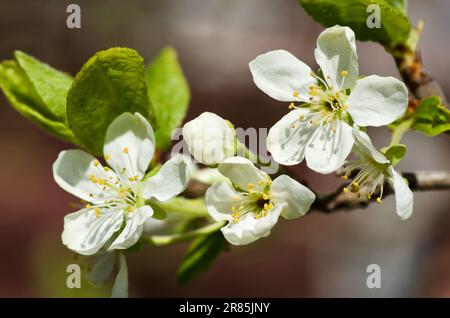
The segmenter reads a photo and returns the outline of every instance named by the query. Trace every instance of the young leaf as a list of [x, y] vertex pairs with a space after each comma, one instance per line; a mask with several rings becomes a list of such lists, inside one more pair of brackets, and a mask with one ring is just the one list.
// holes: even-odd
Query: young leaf
[[73, 133], [66, 123], [61, 121], [53, 114], [50, 111], [39, 96], [26, 74], [16, 61], [10, 60], [0, 63], [0, 85], [8, 101], [15, 110], [35, 124], [49, 133], [66, 141], [77, 144], [77, 141]]
[[170, 144], [172, 131], [181, 124], [186, 114], [190, 98], [190, 93], [188, 85], [178, 61], [176, 51], [169, 47], [163, 49], [150, 65], [146, 69], [145, 77], [149, 96], [155, 111], [158, 127], [155, 131], [155, 135], [157, 147], [161, 149], [167, 148]]
[[[399, 9], [399, 4], [403, 1], [386, 0], [299, 0], [304, 10], [317, 21], [326, 27], [330, 27], [336, 25], [348, 26], [353, 29], [358, 40], [365, 41], [374, 41], [391, 48], [398, 44], [405, 43], [408, 37], [411, 26], [409, 21], [403, 10]], [[366, 10], [371, 3], [379, 6], [381, 19], [380, 18], [381, 28], [369, 28], [367, 25], [367, 19], [371, 13]]]
[[431, 96], [421, 102], [421, 104], [417, 108], [414, 115], [414, 122], [412, 128], [428, 136], [435, 136], [443, 132], [450, 130], [450, 111], [442, 106], [440, 98], [436, 96]]
[[101, 154], [106, 130], [110, 123], [119, 115], [124, 112], [139, 112], [153, 124], [153, 113], [145, 85], [143, 60], [136, 51], [128, 48], [113, 48], [99, 52], [89, 59], [76, 76], [70, 89], [67, 100], [68, 119], [71, 128], [79, 141], [93, 154]]
[[406, 145], [401, 144], [397, 144], [391, 146], [385, 150], [384, 149], [384, 153], [386, 157], [390, 162], [393, 166], [397, 165], [403, 158], [406, 153], [407, 149]]
[[72, 76], [57, 70], [20, 51], [15, 51], [15, 57], [18, 63], [27, 76], [30, 82], [33, 86], [36, 92], [49, 112], [60, 122], [67, 123], [67, 117], [66, 104], [67, 94], [72, 83]]
[[221, 232], [219, 230], [214, 232], [197, 238], [188, 249], [187, 253], [180, 266], [177, 271], [177, 282], [180, 284], [186, 284], [203, 272], [208, 270], [221, 251], [225, 249], [228, 245]]

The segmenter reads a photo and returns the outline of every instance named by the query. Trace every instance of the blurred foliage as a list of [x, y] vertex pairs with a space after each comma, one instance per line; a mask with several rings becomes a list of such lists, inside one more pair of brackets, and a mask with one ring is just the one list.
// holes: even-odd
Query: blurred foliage
[[[37, 235], [35, 239], [29, 264], [29, 270], [32, 275], [34, 284], [34, 290], [40, 295], [47, 297], [109, 297], [112, 283], [107, 284], [100, 288], [95, 287], [88, 282], [87, 275], [90, 271], [90, 258], [79, 256], [72, 252], [67, 250], [61, 244], [59, 240], [55, 240], [55, 237], [60, 235], [55, 233]], [[71, 289], [67, 287], [66, 280], [70, 273], [66, 273], [66, 267], [71, 264], [78, 264], [81, 268], [82, 280], [80, 289], [75, 288]]]
[[187, 111], [190, 98], [190, 91], [177, 57], [176, 51], [172, 48], [166, 46], [150, 64], [146, 70], [145, 75], [148, 91], [155, 113], [158, 128], [155, 134], [157, 148], [161, 149], [165, 149], [170, 146], [172, 132], [182, 123]]

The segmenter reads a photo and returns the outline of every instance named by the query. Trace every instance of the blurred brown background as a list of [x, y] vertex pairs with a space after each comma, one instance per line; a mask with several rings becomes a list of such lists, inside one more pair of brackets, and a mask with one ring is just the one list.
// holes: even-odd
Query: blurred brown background
[[[97, 51], [115, 46], [126, 46], [136, 49], [148, 62], [162, 46], [169, 44], [176, 48], [192, 90], [192, 100], [188, 120], [206, 110], [213, 111], [242, 127], [271, 127], [287, 110], [286, 105], [271, 99], [255, 87], [247, 63], [260, 53], [281, 48], [288, 50], [315, 68], [313, 57], [316, 37], [324, 29], [306, 15], [296, 0], [254, 0], [76, 1], [82, 8], [82, 29], [68, 30], [65, 25], [67, 1], [19, 0], [14, 1], [0, 0], [0, 60], [11, 58], [14, 50], [20, 49], [62, 70], [75, 74], [86, 60]], [[165, 248], [148, 248], [129, 257], [131, 296], [236, 296], [311, 297], [320, 296], [343, 297], [440, 296], [450, 296], [450, 221], [448, 191], [415, 194], [415, 210], [412, 219], [402, 223], [395, 214], [393, 197], [385, 198], [383, 206], [373, 206], [363, 211], [340, 212], [330, 216], [313, 213], [297, 221], [280, 221], [269, 238], [244, 247], [236, 247], [220, 256], [210, 271], [184, 288], [175, 284], [175, 272], [184, 252], [184, 246]], [[71, 146], [58, 141], [36, 128], [14, 111], [0, 93], [0, 296], [15, 297], [101, 296], [108, 294], [108, 289], [98, 290], [85, 287], [80, 291], [68, 290], [65, 284], [67, 264], [78, 262], [62, 245], [60, 239], [63, 217], [69, 211], [68, 203], [75, 200], [54, 184], [51, 173], [51, 165], [60, 151]], [[450, 2], [445, 0], [417, 1], [409, 1], [409, 12], [413, 23], [424, 17], [426, 23], [421, 45], [425, 66], [443, 86], [446, 93], [450, 97], [449, 56]], [[404, 140], [410, 150], [399, 168], [405, 171], [425, 169], [450, 169], [448, 137], [427, 138], [411, 132]], [[393, 60], [379, 45], [372, 43], [358, 43], [360, 73], [398, 76]], [[338, 181], [332, 176], [319, 175], [309, 171], [303, 165], [297, 170], [308, 178], [314, 188], [325, 191], [333, 188]], [[373, 263], [381, 265], [381, 289], [367, 289], [366, 284], [366, 267]], [[389, 142], [387, 129], [370, 130], [378, 146], [383, 146]]]

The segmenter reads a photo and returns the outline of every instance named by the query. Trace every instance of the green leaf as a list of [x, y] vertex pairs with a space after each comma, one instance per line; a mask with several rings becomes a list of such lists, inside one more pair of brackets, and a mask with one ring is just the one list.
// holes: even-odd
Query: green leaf
[[412, 128], [428, 136], [435, 136], [443, 132], [450, 130], [450, 111], [442, 106], [440, 98], [436, 96], [431, 96], [422, 101], [415, 111], [414, 118], [414, 122]]
[[177, 282], [182, 285], [187, 283], [203, 272], [208, 270], [221, 251], [225, 249], [228, 245], [221, 232], [217, 231], [201, 237], [200, 237], [194, 241], [188, 249], [186, 255], [177, 271]]
[[11, 60], [0, 62], [0, 85], [8, 101], [15, 110], [35, 124], [49, 133], [64, 140], [77, 144], [77, 141], [73, 133], [66, 123], [57, 118], [49, 109], [37, 93], [35, 88], [24, 71], [16, 61]]
[[393, 7], [394, 7], [400, 10], [405, 13], [406, 13], [407, 0], [385, 0], [385, 2], [386, 2]]
[[15, 57], [18, 63], [27, 76], [30, 82], [33, 86], [37, 94], [43, 102], [49, 112], [56, 119], [63, 123], [67, 123], [67, 117], [66, 104], [67, 94], [72, 83], [72, 76], [57, 70], [20, 51], [15, 51]]
[[[411, 25], [405, 13], [399, 7], [402, 1], [385, 0], [298, 0], [307, 13], [324, 26], [329, 27], [336, 25], [348, 26], [353, 29], [358, 40], [365, 41], [375, 41], [387, 47], [391, 48], [398, 44], [405, 43], [409, 35]], [[372, 12], [367, 12], [367, 6], [374, 3], [380, 7], [381, 24], [381, 28], [368, 28], [367, 23], [367, 19]]]
[[158, 127], [155, 131], [156, 144], [158, 149], [165, 149], [170, 145], [172, 131], [182, 123], [187, 111], [190, 98], [190, 91], [188, 85], [178, 61], [176, 51], [169, 47], [163, 49], [150, 65], [146, 69], [145, 77], [149, 96], [155, 111]]
[[88, 150], [94, 154], [101, 154], [106, 131], [110, 123], [119, 115], [124, 112], [139, 112], [153, 124], [153, 113], [145, 85], [143, 60], [136, 51], [128, 48], [113, 48], [99, 52], [89, 59], [76, 76], [70, 89], [67, 100], [68, 119], [70, 126], [77, 138], [84, 146]]
[[384, 150], [384, 154], [393, 166], [397, 165], [403, 158], [406, 153], [407, 149], [406, 145], [401, 144], [397, 144], [391, 146]]

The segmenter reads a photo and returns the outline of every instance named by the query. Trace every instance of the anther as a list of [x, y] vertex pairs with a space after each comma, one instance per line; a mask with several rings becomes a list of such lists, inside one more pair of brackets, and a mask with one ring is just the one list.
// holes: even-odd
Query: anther
[[341, 71], [341, 76], [344, 77], [348, 76], [348, 71], [344, 70]]
[[111, 158], [110, 155], [105, 154], [104, 157], [105, 160], [109, 160]]
[[378, 204], [382, 204], [382, 201], [380, 197], [379, 196], [376, 200], [376, 201]]
[[290, 108], [290, 110], [295, 108], [295, 104], [294, 103], [290, 103], [288, 107], [289, 110]]
[[128, 147], [124, 147], [122, 151], [123, 153], [128, 154], [129, 150]]
[[95, 160], [93, 164], [96, 168], [99, 164], [100, 164], [98, 160]]
[[299, 96], [299, 92], [298, 91], [294, 91], [293, 94], [294, 97], [298, 97]]

